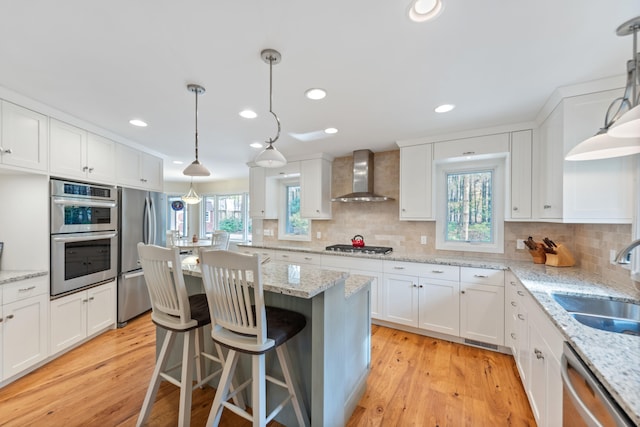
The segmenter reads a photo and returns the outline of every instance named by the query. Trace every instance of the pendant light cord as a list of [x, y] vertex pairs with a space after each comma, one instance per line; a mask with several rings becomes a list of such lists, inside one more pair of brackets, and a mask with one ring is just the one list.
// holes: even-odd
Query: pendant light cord
[[195, 97], [195, 113], [196, 111], [195, 118], [195, 158], [197, 162], [198, 160], [198, 94], [199, 90], [197, 88], [195, 91], [194, 89]]
[[272, 56], [269, 56], [268, 61], [269, 59], [269, 76], [270, 74], [269, 81], [269, 111], [274, 117], [277, 123], [277, 134], [275, 138], [271, 138], [267, 141], [270, 145], [277, 141], [280, 135], [281, 130], [281, 126], [280, 121], [277, 115], [273, 111], [272, 106], [273, 96], [272, 85], [273, 87], [272, 80], [272, 71], [273, 61], [276, 59]]

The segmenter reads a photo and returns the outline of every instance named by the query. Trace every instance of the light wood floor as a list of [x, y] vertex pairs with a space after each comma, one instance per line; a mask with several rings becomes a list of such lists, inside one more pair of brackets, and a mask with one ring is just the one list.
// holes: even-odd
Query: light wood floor
[[[535, 426], [534, 420], [518, 376], [513, 359], [509, 356], [381, 327], [372, 326], [372, 367], [366, 393], [347, 426]], [[101, 426], [134, 426], [145, 394], [154, 364], [155, 350], [155, 329], [148, 315], [143, 315], [121, 329], [110, 331], [59, 358], [0, 390], [0, 426], [45, 426], [50, 427]], [[149, 421], [148, 426], [176, 426], [178, 398], [177, 388], [165, 382], [161, 387]], [[192, 426], [204, 426], [215, 391], [210, 388], [194, 391], [192, 411]], [[225, 410], [221, 426], [247, 426], [251, 424]]]

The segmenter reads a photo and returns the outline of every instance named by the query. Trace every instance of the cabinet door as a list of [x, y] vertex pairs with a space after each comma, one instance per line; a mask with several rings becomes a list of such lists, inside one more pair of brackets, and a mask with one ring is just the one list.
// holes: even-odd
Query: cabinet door
[[532, 130], [528, 130], [511, 133], [511, 219], [526, 219], [531, 218], [532, 212]]
[[48, 341], [47, 336], [48, 312], [49, 300], [48, 295], [40, 295], [35, 297], [17, 301], [3, 306], [4, 319], [2, 348], [3, 356], [3, 379], [6, 379], [24, 370], [48, 357]]
[[95, 288], [90, 288], [87, 292], [88, 301], [87, 306], [87, 336], [91, 336], [105, 329], [113, 327], [116, 321], [116, 301], [115, 296], [116, 290], [115, 281]]
[[116, 178], [118, 183], [124, 185], [135, 187], [141, 187], [142, 182], [140, 180], [140, 152], [137, 150], [121, 144], [116, 144]]
[[503, 345], [504, 339], [504, 286], [496, 286], [462, 283], [461, 287], [460, 310], [460, 334], [462, 337], [486, 343], [498, 345]]
[[557, 107], [542, 125], [539, 130], [539, 157], [537, 167], [535, 168], [539, 182], [537, 202], [537, 209], [538, 217], [547, 219], [556, 218], [562, 218], [563, 208], [562, 204], [564, 155], [563, 150], [563, 118], [562, 107]]
[[529, 352], [529, 338], [528, 313], [525, 294], [523, 290], [519, 289], [517, 290], [518, 296], [517, 301], [518, 307], [515, 319], [516, 323], [517, 349], [517, 356], [516, 361], [523, 384], [528, 384], [531, 366], [531, 358]]
[[300, 162], [301, 209], [301, 217], [311, 219], [331, 219], [331, 162], [324, 159], [312, 159]]
[[383, 277], [382, 273], [365, 270], [349, 269], [350, 274], [356, 274], [375, 277], [374, 278], [370, 285], [371, 293], [370, 297], [371, 313], [371, 317], [375, 319], [382, 319], [385, 305], [381, 290], [383, 281]]
[[529, 355], [531, 362], [531, 369], [527, 387], [532, 410], [535, 418], [538, 425], [548, 425], [546, 422], [546, 396], [547, 392], [546, 388], [547, 368], [548, 362], [546, 359], [550, 356], [545, 343], [541, 336], [534, 322], [529, 322]]
[[457, 282], [420, 278], [419, 293], [419, 327], [425, 329], [456, 336], [460, 335], [460, 308], [459, 304], [460, 298], [459, 283]]
[[87, 154], [88, 178], [94, 181], [105, 182], [110, 183], [115, 182], [115, 143], [107, 138], [92, 134], [88, 134], [87, 143]]
[[1, 164], [43, 171], [47, 171], [48, 161], [48, 149], [49, 143], [48, 136], [48, 118], [43, 115], [8, 102], [2, 100], [1, 104], [2, 112], [0, 150]]
[[89, 167], [87, 163], [87, 131], [68, 124], [52, 119], [50, 122], [50, 170], [51, 174], [62, 177], [75, 178], [86, 178]]
[[399, 216], [400, 220], [428, 220], [433, 219], [432, 200], [432, 144], [425, 144], [416, 146], [402, 147], [400, 151], [400, 211]]
[[83, 291], [60, 298], [51, 301], [51, 329], [50, 334], [52, 354], [55, 354], [83, 340], [87, 335], [87, 292]]
[[440, 142], [434, 143], [434, 161], [453, 158], [464, 158], [470, 156], [489, 154], [509, 153], [509, 133], [494, 134]]
[[143, 187], [150, 190], [158, 191], [162, 191], [163, 187], [163, 160], [155, 156], [145, 153], [140, 153], [140, 181]]
[[251, 218], [261, 219], [265, 217], [265, 168], [259, 167], [251, 167], [249, 171], [250, 181], [250, 205], [249, 212]]
[[385, 274], [384, 279], [384, 285], [385, 315], [383, 319], [392, 322], [415, 327], [418, 327], [418, 297], [419, 299], [418, 286], [419, 280], [417, 276], [392, 275]]

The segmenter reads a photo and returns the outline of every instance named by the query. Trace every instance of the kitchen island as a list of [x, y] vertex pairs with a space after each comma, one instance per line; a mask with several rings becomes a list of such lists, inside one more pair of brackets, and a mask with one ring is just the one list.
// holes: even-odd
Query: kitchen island
[[[287, 343], [293, 366], [292, 371], [301, 389], [304, 402], [311, 419], [311, 426], [344, 426], [366, 389], [366, 381], [370, 368], [370, 277], [325, 270], [310, 266], [272, 262], [267, 262], [262, 268], [266, 304], [296, 311], [305, 315], [308, 323], [303, 330]], [[183, 270], [189, 294], [203, 292], [200, 268], [196, 263], [184, 262]], [[296, 425], [295, 416], [289, 404], [275, 419], [285, 425]], [[178, 361], [181, 344], [177, 339], [173, 358]], [[164, 336], [162, 328], [157, 328], [157, 343], [162, 343]], [[248, 374], [248, 360], [241, 360], [241, 371]], [[270, 397], [268, 405], [279, 402], [280, 397], [276, 394]], [[268, 355], [266, 367], [274, 366], [270, 362], [272, 355]]]

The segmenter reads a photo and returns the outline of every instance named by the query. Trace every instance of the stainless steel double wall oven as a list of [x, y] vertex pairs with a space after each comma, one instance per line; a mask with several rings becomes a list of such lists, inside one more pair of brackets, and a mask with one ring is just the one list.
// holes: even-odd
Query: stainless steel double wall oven
[[50, 183], [51, 273], [51, 296], [56, 297], [116, 278], [118, 258], [118, 200], [116, 187], [97, 185], [52, 179]]

